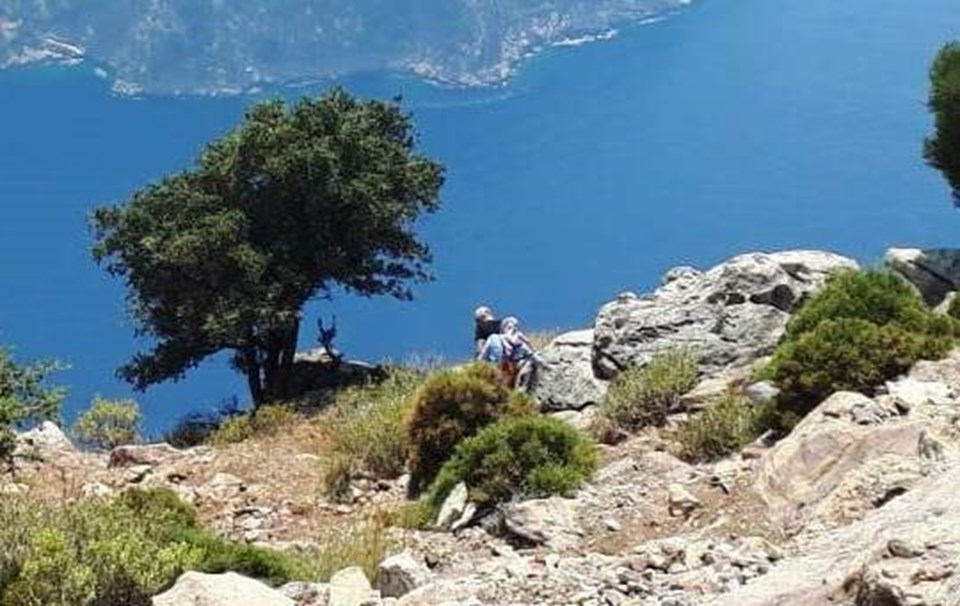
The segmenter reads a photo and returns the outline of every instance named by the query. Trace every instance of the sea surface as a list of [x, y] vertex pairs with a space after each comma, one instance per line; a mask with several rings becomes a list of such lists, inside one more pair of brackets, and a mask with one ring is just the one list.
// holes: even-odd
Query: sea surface
[[[708, 266], [743, 251], [824, 247], [875, 264], [888, 246], [952, 246], [960, 244], [960, 218], [939, 175], [921, 162], [921, 143], [932, 122], [925, 106], [928, 67], [939, 46], [960, 34], [960, 3], [956, 0], [892, 1], [840, 0], [704, 0], [660, 22], [624, 29], [612, 40], [550, 50], [528, 61], [508, 86], [484, 89], [438, 88], [409, 77], [378, 73], [338, 81], [356, 94], [385, 97], [402, 94], [418, 125], [422, 147], [449, 168], [443, 210], [422, 223], [422, 235], [434, 248], [436, 282], [417, 288], [415, 302], [339, 297], [310, 304], [301, 346], [312, 345], [315, 317], [337, 315], [340, 348], [353, 358], [403, 360], [412, 355], [462, 359], [471, 349], [472, 309], [482, 303], [520, 317], [526, 330], [588, 327], [600, 306], [623, 290], [650, 291], [666, 269], [676, 265]], [[246, 399], [243, 384], [220, 356], [182, 381], [134, 394], [112, 374], [140, 346], [124, 313], [124, 288], [92, 263], [87, 215], [94, 206], [123, 201], [139, 186], [189, 165], [204, 143], [228, 130], [258, 98], [117, 98], [90, 67], [21, 69], [0, 73], [0, 343], [12, 346], [18, 359], [57, 358], [71, 365], [54, 379], [71, 389], [64, 416], [69, 420], [95, 395], [138, 398], [152, 433], [160, 432], [185, 413], [212, 408], [231, 395]], [[318, 85], [272, 92], [293, 98], [321, 90]]]

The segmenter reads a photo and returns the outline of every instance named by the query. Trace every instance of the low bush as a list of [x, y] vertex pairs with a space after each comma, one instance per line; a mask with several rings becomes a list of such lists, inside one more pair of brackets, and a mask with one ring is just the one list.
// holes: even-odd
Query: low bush
[[866, 392], [906, 371], [918, 360], [941, 358], [952, 348], [957, 332], [957, 322], [949, 316], [933, 312], [903, 279], [887, 271], [843, 271], [831, 277], [823, 289], [804, 305], [792, 319], [769, 365], [757, 374], [773, 381], [782, 390], [777, 400], [781, 418], [799, 419], [832, 393], [843, 389]]
[[770, 429], [775, 429], [780, 425], [774, 407], [769, 404], [755, 405], [734, 394], [727, 394], [714, 404], [680, 423], [671, 436], [675, 446], [675, 454], [686, 461], [695, 463], [715, 460], [738, 451], [755, 440]]
[[879, 326], [897, 324], [906, 331], [923, 334], [951, 334], [955, 332], [955, 325], [947, 318], [930, 310], [909, 284], [892, 272], [881, 270], [845, 270], [832, 275], [821, 290], [802, 306], [789, 322], [784, 338], [784, 342], [796, 341], [802, 335], [812, 331], [824, 320], [855, 319], [867, 321]]
[[82, 444], [96, 449], [107, 450], [120, 445], [133, 443], [139, 440], [141, 416], [137, 403], [133, 400], [108, 400], [97, 396], [88, 409], [79, 415], [72, 427], [72, 433]]
[[600, 415], [613, 427], [629, 431], [633, 431], [648, 425], [660, 426], [665, 422], [668, 414], [679, 407], [679, 397], [695, 386], [698, 373], [695, 359], [689, 351], [678, 349], [656, 355], [647, 365], [630, 368], [616, 376], [600, 406]]
[[781, 392], [778, 400], [783, 408], [802, 416], [834, 392], [845, 390], [867, 392], [887, 380], [902, 374], [920, 359], [935, 359], [945, 356], [954, 342], [951, 335], [938, 336], [914, 332], [897, 324], [877, 325], [865, 320], [842, 318], [837, 320], [824, 320], [812, 330], [781, 346], [772, 360], [773, 377]]
[[111, 501], [96, 500], [45, 508], [24, 500], [9, 498], [0, 503], [0, 604], [7, 606], [84, 606], [149, 605], [151, 596], [176, 579], [183, 571], [191, 569], [207, 572], [231, 570], [276, 584], [298, 579], [309, 580], [314, 577], [310, 562], [287, 554], [229, 542], [214, 536], [199, 526], [193, 509], [168, 490], [156, 489], [146, 491], [134, 489]]
[[404, 473], [406, 457], [409, 444], [406, 423], [412, 405], [411, 396], [424, 381], [425, 375], [416, 369], [395, 368], [390, 371], [386, 380], [364, 387], [351, 387], [336, 395], [324, 420], [325, 431], [330, 440], [333, 455], [341, 460], [351, 462], [348, 471], [364, 471], [381, 478], [395, 478]]
[[180, 418], [168, 432], [164, 435], [162, 440], [178, 448], [188, 448], [208, 443], [219, 428], [228, 420], [248, 413], [243, 411], [236, 396], [223, 401], [212, 410], [190, 413]]
[[433, 480], [440, 468], [461, 441], [476, 434], [480, 429], [500, 419], [529, 416], [537, 414], [533, 402], [525, 395], [512, 391], [502, 384], [497, 369], [483, 364], [473, 364], [462, 369], [441, 371], [428, 378], [412, 397], [410, 417], [407, 423], [409, 448], [407, 462], [411, 477], [409, 486], [411, 495], [420, 494]]
[[281, 404], [262, 405], [255, 410], [227, 418], [211, 434], [208, 439], [210, 443], [222, 445], [226, 444], [243, 442], [252, 438], [276, 435], [284, 428], [302, 419], [301, 415], [289, 407]]
[[471, 499], [483, 505], [505, 502], [515, 497], [532, 498], [571, 493], [592, 476], [597, 464], [595, 445], [586, 436], [562, 421], [547, 417], [534, 417], [501, 421], [483, 429], [475, 436], [464, 440], [457, 448], [452, 458], [444, 464], [428, 493], [428, 502], [437, 509], [449, 493], [458, 483], [465, 482], [472, 491]]

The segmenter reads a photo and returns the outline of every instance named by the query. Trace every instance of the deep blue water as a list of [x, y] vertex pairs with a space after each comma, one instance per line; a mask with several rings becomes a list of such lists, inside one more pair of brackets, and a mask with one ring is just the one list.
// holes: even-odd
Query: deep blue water
[[[873, 2], [866, 0], [706, 0], [664, 22], [630, 29], [611, 42], [553, 50], [530, 61], [508, 88], [476, 91], [439, 90], [406, 78], [378, 74], [343, 82], [358, 94], [386, 96], [402, 93], [416, 116], [424, 149], [449, 166], [444, 209], [425, 223], [422, 232], [435, 251], [437, 282], [420, 288], [414, 303], [343, 298], [310, 306], [310, 315], [337, 313], [341, 348], [353, 357], [402, 359], [412, 353], [461, 357], [470, 348], [471, 310], [481, 302], [520, 316], [528, 329], [589, 326], [598, 307], [624, 289], [651, 289], [665, 269], [677, 264], [708, 265], [743, 251], [800, 247], [832, 249], [874, 263], [890, 245], [948, 246], [960, 243], [960, 219], [938, 174], [923, 165], [919, 148], [931, 121], [924, 106], [929, 62], [943, 42], [960, 35], [960, 1], [941, 0]], [[91, 262], [86, 215], [94, 205], [124, 200], [136, 187], [189, 164], [202, 145], [236, 123], [252, 99], [123, 99], [110, 96], [106, 84], [83, 69], [45, 68], [0, 73], [0, 343], [14, 345], [19, 358], [57, 357], [73, 365], [56, 378], [72, 390], [65, 415], [69, 420], [96, 392], [112, 398], [129, 395], [128, 388], [114, 380], [112, 371], [136, 350], [131, 327], [123, 315], [123, 289]], [[216, 359], [179, 384], [158, 387], [138, 396], [153, 431], [185, 413], [210, 406], [233, 394], [246, 397], [241, 381]], [[308, 329], [301, 339], [307, 346], [315, 334]]]

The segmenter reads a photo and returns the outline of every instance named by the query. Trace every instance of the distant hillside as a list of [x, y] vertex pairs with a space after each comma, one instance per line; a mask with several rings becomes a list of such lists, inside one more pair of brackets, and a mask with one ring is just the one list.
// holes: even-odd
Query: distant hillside
[[74, 61], [85, 58], [105, 67], [121, 92], [212, 93], [238, 92], [266, 84], [292, 82], [344, 74], [389, 69], [419, 74], [433, 80], [460, 85], [486, 85], [504, 81], [520, 59], [544, 46], [582, 41], [607, 35], [617, 26], [653, 18], [687, 4], [691, 0], [424, 0], [288, 0], [280, 3], [263, 0], [175, 0], [95, 2], [91, 0], [0, 0], [0, 67], [45, 61]]

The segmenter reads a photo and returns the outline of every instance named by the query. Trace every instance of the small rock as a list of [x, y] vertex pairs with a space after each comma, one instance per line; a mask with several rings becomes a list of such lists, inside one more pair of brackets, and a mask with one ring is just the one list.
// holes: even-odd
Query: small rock
[[442, 529], [448, 529], [463, 516], [467, 506], [469, 493], [466, 484], [462, 482], [454, 487], [444, 501], [437, 518], [436, 525]]
[[81, 498], [105, 498], [111, 496], [114, 491], [110, 487], [100, 483], [90, 483], [83, 485], [80, 491]]
[[378, 595], [374, 596], [372, 588], [362, 568], [354, 566], [340, 571], [332, 576], [329, 583], [330, 593], [329, 606], [362, 606]]
[[768, 381], [761, 381], [750, 385], [743, 389], [743, 393], [750, 401], [757, 404], [761, 404], [773, 401], [779, 394], [781, 390]]
[[917, 557], [923, 554], [924, 550], [920, 547], [900, 539], [892, 539], [887, 543], [887, 548], [891, 555], [895, 557], [907, 559]]
[[679, 484], [671, 484], [668, 489], [669, 512], [671, 516], [687, 516], [693, 511], [702, 506], [701, 502], [683, 486]]
[[329, 603], [330, 593], [329, 586], [325, 584], [302, 582], [292, 582], [284, 585], [278, 589], [279, 592], [296, 602], [297, 606], [325, 606]]
[[621, 524], [614, 518], [605, 518], [603, 521], [603, 525], [606, 530], [613, 532], [619, 532], [622, 528]]
[[127, 445], [114, 448], [109, 455], [108, 467], [113, 468], [140, 465], [155, 466], [184, 456], [184, 452], [166, 443], [143, 445]]
[[28, 485], [20, 483], [9, 483], [0, 485], [0, 495], [5, 496], [17, 496], [26, 494], [31, 489]]
[[416, 589], [429, 583], [432, 575], [424, 564], [415, 560], [409, 552], [405, 552], [388, 558], [379, 565], [379, 573], [378, 582], [382, 596], [399, 598]]
[[232, 572], [221, 574], [207, 574], [191, 571], [183, 574], [170, 590], [154, 597], [151, 602], [153, 606], [182, 606], [191, 605], [214, 606], [296, 606], [292, 599], [258, 581], [253, 580]]

